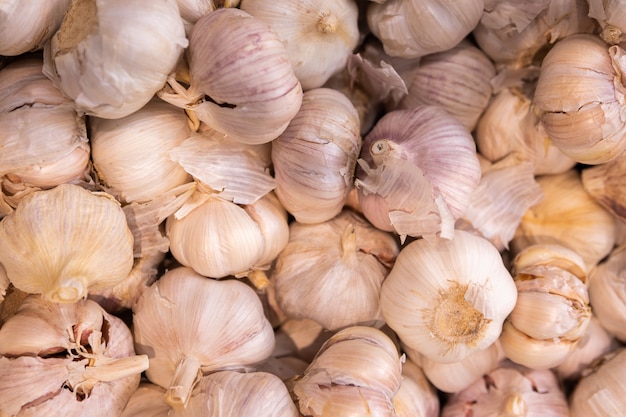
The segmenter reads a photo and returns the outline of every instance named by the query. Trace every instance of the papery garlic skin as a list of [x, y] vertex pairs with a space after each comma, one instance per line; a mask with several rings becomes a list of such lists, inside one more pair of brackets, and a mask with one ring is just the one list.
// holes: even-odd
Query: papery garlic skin
[[601, 205], [614, 216], [621, 221], [626, 221], [626, 185], [623, 180], [623, 177], [626, 173], [626, 153], [622, 153], [617, 157], [608, 162], [584, 168], [581, 172], [581, 178], [584, 189]]
[[409, 1], [399, 0], [389, 0], [382, 2], [378, 1], [369, 3], [367, 11], [367, 20], [368, 26], [374, 35], [382, 41], [386, 54], [406, 58], [413, 58], [447, 50], [455, 46], [472, 31], [481, 18], [484, 5], [483, 0], [449, 1], [427, 1], [426, 3], [414, 0]]
[[119, 203], [112, 196], [102, 193], [93, 193], [77, 185], [62, 184], [52, 189], [34, 192], [23, 199], [16, 210], [0, 222], [0, 260], [14, 286], [28, 293], [42, 294], [45, 299], [57, 302], [74, 302], [86, 297], [90, 288], [110, 288], [127, 277], [133, 265], [133, 237]]
[[517, 291], [511, 275], [505, 266], [498, 250], [485, 239], [457, 229], [453, 239], [436, 238], [416, 240], [404, 246], [400, 252], [392, 269], [383, 284], [381, 292], [381, 309], [386, 322], [398, 335], [401, 342], [432, 360], [442, 362], [457, 362], [475, 351], [485, 349], [497, 340], [500, 335], [504, 320], [513, 309], [517, 298]]
[[589, 16], [596, 20], [602, 29], [600, 36], [607, 44], [618, 44], [626, 41], [626, 18], [625, 5], [622, 0], [587, 0], [589, 7]]
[[287, 210], [299, 223], [319, 223], [330, 219], [341, 212], [348, 194], [353, 185], [354, 173], [362, 142], [359, 131], [360, 121], [355, 108], [348, 98], [340, 92], [327, 88], [318, 88], [305, 92], [300, 110], [283, 133], [272, 142], [272, 159], [276, 184], [276, 195]]
[[402, 366], [402, 374], [403, 378], [400, 388], [393, 399], [395, 413], [400, 417], [435, 417], [439, 416], [440, 408], [440, 402], [437, 393], [432, 385], [426, 377], [422, 369], [411, 360], [405, 360]]
[[188, 44], [176, 0], [168, 0], [155, 3], [149, 13], [145, 13], [145, 3], [141, 0], [74, 0], [63, 20], [60, 28], [44, 47], [44, 64], [43, 71], [63, 93], [74, 101], [77, 111], [102, 118], [116, 119], [129, 115], [142, 107], [163, 87], [169, 74], [173, 71], [180, 56]]
[[[578, 162], [586, 164], [599, 164], [613, 159], [626, 149], [626, 123], [625, 90], [621, 80], [625, 69], [623, 62], [624, 50], [616, 45], [609, 47], [595, 35], [585, 34], [570, 35], [556, 43], [543, 60], [534, 96], [533, 103], [541, 113], [541, 119], [544, 127], [553, 144], [568, 156]], [[561, 93], [568, 90], [566, 96]]]

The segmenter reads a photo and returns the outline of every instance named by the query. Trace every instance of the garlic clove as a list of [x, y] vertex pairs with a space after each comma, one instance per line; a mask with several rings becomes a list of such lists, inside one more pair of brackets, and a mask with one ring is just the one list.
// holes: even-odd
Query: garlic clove
[[176, 415], [168, 404], [164, 400], [164, 389], [154, 384], [147, 382], [142, 382], [129, 399], [126, 405], [121, 413], [120, 417], [172, 417]]
[[429, 381], [420, 367], [410, 360], [405, 360], [402, 366], [402, 374], [403, 378], [400, 388], [393, 399], [394, 411], [398, 417], [435, 417], [439, 416], [440, 408], [440, 402], [436, 391]]

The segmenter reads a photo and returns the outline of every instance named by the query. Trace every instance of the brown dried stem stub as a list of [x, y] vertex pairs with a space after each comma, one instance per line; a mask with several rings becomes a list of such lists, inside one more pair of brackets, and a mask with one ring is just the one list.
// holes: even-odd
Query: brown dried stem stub
[[74, 0], [71, 5], [63, 20], [62, 24], [57, 35], [59, 52], [61, 55], [74, 48], [86, 37], [97, 29], [98, 25], [97, 8], [96, 0]]

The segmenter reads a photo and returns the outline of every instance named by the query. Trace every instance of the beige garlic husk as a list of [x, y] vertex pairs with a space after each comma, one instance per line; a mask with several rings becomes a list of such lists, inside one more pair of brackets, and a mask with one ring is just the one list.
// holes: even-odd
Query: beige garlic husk
[[176, 74], [169, 77], [167, 86], [159, 92], [159, 97], [194, 114], [200, 121], [240, 142], [251, 144], [260, 144], [272, 141], [282, 133], [300, 108], [303, 93], [301, 85], [296, 77], [285, 47], [278, 36], [267, 23], [238, 8], [221, 8], [207, 14], [197, 21], [190, 36], [186, 55], [188, 60], [190, 81], [188, 89], [176, 79]]
[[316, 321], [326, 329], [333, 330], [355, 325], [366, 325], [379, 326], [383, 323], [379, 304], [380, 288], [399, 250], [398, 242], [392, 234], [376, 229], [361, 216], [349, 210], [345, 210], [332, 219], [322, 223], [308, 225], [297, 222], [290, 223], [289, 241], [277, 258], [270, 278], [278, 305], [288, 318], [306, 318]]
[[541, 122], [532, 105], [532, 97], [534, 86], [534, 81], [522, 81], [521, 85], [509, 86], [497, 90], [479, 120], [473, 133], [479, 153], [492, 162], [496, 162], [512, 153], [516, 153], [524, 159], [533, 163], [535, 175], [555, 174], [561, 173], [573, 168], [576, 162], [565, 154], [551, 142]]
[[96, 302], [89, 300], [80, 300], [74, 303], [61, 304], [49, 302], [35, 295], [30, 295], [24, 299], [16, 314], [5, 322], [0, 331], [0, 414], [8, 416], [28, 416], [59, 415], [59, 409], [66, 415], [110, 416], [119, 414], [134, 391], [138, 387], [141, 375], [148, 367], [148, 355], [135, 355], [131, 331], [121, 319], [107, 313]]
[[467, 210], [472, 194], [479, 184], [481, 173], [474, 141], [469, 131], [458, 120], [441, 108], [434, 106], [418, 106], [411, 109], [391, 111], [384, 115], [365, 138], [356, 173], [355, 185], [358, 189], [360, 206], [364, 215], [373, 225], [382, 230], [397, 232], [400, 236], [427, 237], [439, 235], [450, 239], [454, 233], [454, 222]]
[[532, 64], [539, 64], [546, 50], [552, 47], [554, 43], [572, 34], [579, 33], [592, 33], [598, 25], [588, 16], [589, 8], [586, 0], [539, 0], [522, 4], [515, 0], [486, 0], [485, 9], [478, 23], [471, 33], [481, 49], [499, 66], [523, 67]]
[[402, 248], [391, 271], [382, 285], [380, 304], [385, 321], [397, 334], [402, 343], [432, 360], [442, 362], [456, 362], [478, 350], [486, 349], [498, 339], [505, 319], [515, 306], [517, 291], [513, 280], [503, 261], [499, 251], [488, 240], [464, 231], [456, 230], [453, 239], [437, 238], [415, 240]]
[[[203, 191], [196, 191], [177, 212], [167, 218], [165, 224], [166, 235], [169, 239], [171, 252], [175, 259], [183, 265], [191, 267], [197, 272], [208, 277], [219, 278], [231, 275], [244, 276], [255, 270], [264, 270], [285, 246], [289, 238], [289, 230], [287, 213], [273, 193], [269, 193], [252, 204], [240, 205]], [[260, 282], [260, 286], [264, 286], [268, 283]]]
[[439, 390], [446, 393], [454, 393], [459, 392], [467, 388], [478, 379], [489, 372], [495, 369], [506, 359], [499, 340], [484, 349], [474, 351], [462, 359], [456, 362], [445, 363], [431, 360], [408, 346], [402, 344], [402, 348], [410, 360], [414, 361], [419, 366], [430, 383]]
[[269, 2], [262, 0], [242, 0], [240, 9], [268, 23], [284, 44], [295, 73], [304, 91], [320, 87], [334, 74], [341, 70], [359, 42], [358, 11], [357, 3], [353, 0], [294, 0], [278, 2]]
[[[625, 52], [619, 45], [607, 46], [597, 35], [587, 34], [575, 34], [559, 40], [546, 55], [542, 62], [533, 100], [534, 105], [540, 113], [544, 128], [554, 145], [575, 161], [586, 164], [600, 164], [613, 159], [626, 149], [626, 116], [625, 95], [626, 89], [622, 80], [625, 69], [624, 58]], [[584, 49], [585, 55], [579, 54]]]
[[584, 189], [603, 207], [621, 221], [626, 221], [626, 186], [623, 179], [626, 174], [626, 153], [622, 153], [617, 157], [610, 161], [582, 169], [581, 174], [581, 178]]
[[626, 322], [626, 295], [624, 284], [626, 277], [626, 245], [623, 244], [613, 249], [607, 258], [594, 268], [590, 274], [589, 281], [589, 293], [590, 301], [594, 314], [606, 330], [617, 338], [622, 342], [626, 341], [626, 332], [625, 328]]
[[77, 114], [71, 104], [41, 71], [42, 60], [34, 57], [15, 60], [0, 71], [0, 147], [2, 151], [0, 155], [0, 217], [9, 213], [17, 206], [23, 197], [33, 191], [51, 188], [62, 183], [88, 181], [90, 149], [84, 118]]
[[72, 0], [63, 0], [43, 1], [35, 3], [28, 3], [18, 0], [7, 0], [0, 5], [0, 55], [7, 56], [17, 56], [31, 51], [40, 50], [48, 39], [53, 35], [60, 26], [64, 15]]
[[355, 166], [361, 149], [360, 123], [358, 114], [354, 106], [344, 94], [336, 90], [328, 88], [315, 88], [304, 93], [301, 108], [287, 128], [271, 145], [271, 155], [276, 183], [275, 193], [284, 207], [299, 223], [317, 223], [329, 220], [341, 212], [348, 194], [353, 186]]
[[185, 416], [228, 417], [234, 416], [247, 417], [299, 417], [298, 411], [285, 385], [277, 376], [264, 372], [241, 373], [230, 371], [220, 371], [201, 378], [193, 389], [190, 399], [185, 409], [181, 410], [172, 407], [164, 401], [164, 390], [159, 386], [148, 383], [142, 384], [129, 400], [127, 405], [120, 417], [181, 417]]
[[426, 377], [422, 369], [411, 360], [406, 359], [402, 365], [402, 381], [399, 389], [393, 399], [394, 408], [395, 412], [398, 417], [438, 417], [440, 410], [440, 401], [436, 391], [433, 386]]
[[591, 311], [586, 283], [585, 263], [578, 254], [563, 246], [543, 244], [536, 244], [526, 248], [517, 255], [513, 262], [514, 277], [518, 292], [517, 301], [515, 307], [506, 320], [499, 340], [507, 358], [514, 362], [533, 369], [548, 369], [558, 366], [573, 352], [587, 331], [591, 317]]
[[541, 187], [544, 197], [540, 202], [531, 207], [523, 216], [510, 246], [513, 253], [518, 253], [524, 248], [536, 243], [556, 243], [568, 247], [583, 258], [588, 270], [594, 266], [612, 250], [616, 237], [615, 220], [612, 215], [596, 202], [584, 189], [581, 182], [580, 175], [576, 170], [572, 169], [560, 174], [540, 176], [536, 179]]
[[145, 12], [145, 3], [141, 0], [73, 0], [60, 28], [45, 45], [43, 71], [66, 96], [73, 100], [77, 111], [98, 117], [113, 119], [127, 116], [143, 107], [165, 84], [168, 76], [174, 69], [188, 43], [176, 0], [162, 1], [152, 6], [149, 14]]
[[100, 192], [91, 192], [77, 185], [62, 184], [50, 190], [37, 191], [25, 197], [14, 212], [4, 217], [0, 223], [0, 260], [14, 286], [27, 293], [40, 294], [47, 300], [57, 302], [74, 302], [86, 297], [90, 289], [110, 288], [127, 277], [133, 265], [133, 237], [119, 203], [110, 195]]
[[425, 3], [421, 1], [388, 0], [384, 1], [379, 0], [370, 2], [367, 11], [367, 21], [369, 29], [382, 42], [385, 52], [392, 56], [411, 58], [422, 56], [447, 50], [453, 47], [463, 40], [472, 31], [479, 21], [483, 12], [484, 0], [444, 1], [438, 1], [430, 0]]
[[518, 154], [511, 154], [494, 164], [488, 164], [483, 169], [480, 182], [472, 196], [470, 204], [466, 212], [456, 223], [456, 228], [475, 232], [487, 239], [501, 251], [507, 249], [523, 216], [530, 207], [542, 200], [543, 194], [540, 187], [535, 180], [534, 171], [534, 165], [530, 162], [522, 160]]
[[180, 144], [192, 134], [189, 123], [184, 111], [157, 98], [154, 98], [144, 106], [129, 116], [113, 120], [94, 117], [90, 117], [90, 140], [94, 167], [100, 180], [107, 191], [124, 203], [149, 201], [184, 183], [191, 181], [191, 176], [178, 164], [170, 158], [168, 152]]
[[353, 326], [339, 331], [326, 341], [304, 373], [288, 384], [302, 416], [346, 416], [350, 415], [395, 417], [393, 399], [400, 388], [402, 379], [402, 360], [393, 341], [382, 331], [371, 327], [361, 326]]
[[477, 121], [489, 103], [492, 93], [491, 79], [496, 75], [495, 67], [486, 54], [468, 40], [465, 39], [451, 49], [423, 57], [416, 68], [411, 73], [406, 75], [412, 80], [408, 87], [408, 93], [399, 104], [399, 108], [410, 108], [420, 105], [433, 105], [440, 106], [458, 119], [471, 131], [475, 128]]
[[608, 44], [617, 44], [626, 42], [626, 12], [625, 3], [621, 0], [610, 0], [606, 1], [596, 0], [587, 0], [589, 7], [589, 16], [596, 20], [601, 28], [600, 37]]
[[623, 347], [599, 358], [586, 370], [576, 384], [569, 398], [571, 417], [594, 417], [617, 416], [622, 414], [625, 406], [624, 401], [626, 394], [623, 385], [623, 376], [626, 371], [626, 351]]
[[576, 381], [580, 379], [584, 371], [591, 366], [599, 358], [619, 348], [620, 344], [617, 339], [604, 328], [595, 314], [592, 314], [590, 322], [586, 333], [581, 339], [577, 345], [576, 349], [567, 356], [565, 360], [558, 365], [554, 370], [560, 379], [566, 381]]
[[241, 370], [250, 369], [270, 356], [274, 347], [274, 334], [271, 325], [265, 317], [260, 300], [252, 288], [237, 280], [215, 280], [204, 277], [186, 267], [177, 267], [166, 272], [148, 289], [142, 295], [133, 309], [133, 333], [137, 351], [141, 353], [150, 353], [150, 366], [146, 373], [148, 380], [166, 389], [165, 401], [174, 408], [184, 408], [188, 402], [194, 386], [201, 376], [222, 370]]
[[468, 415], [475, 417], [503, 416], [512, 417], [569, 417], [569, 412], [567, 398], [552, 370], [534, 370], [506, 363], [477, 380], [468, 388], [451, 396], [442, 408], [441, 417], [464, 417]]

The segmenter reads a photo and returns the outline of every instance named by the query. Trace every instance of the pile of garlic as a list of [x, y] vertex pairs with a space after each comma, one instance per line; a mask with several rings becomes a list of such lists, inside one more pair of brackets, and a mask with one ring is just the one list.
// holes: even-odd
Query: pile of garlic
[[40, 5], [11, 0], [0, 6], [0, 416], [246, 416], [325, 417], [357, 415], [382, 417], [549, 416], [593, 417], [622, 414], [626, 325], [625, 262], [626, 232], [626, 2], [591, 0], [358, 0], [216, 1], [194, 0], [49, 0]]

